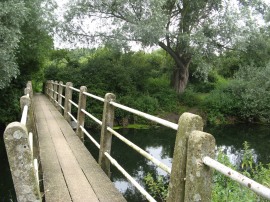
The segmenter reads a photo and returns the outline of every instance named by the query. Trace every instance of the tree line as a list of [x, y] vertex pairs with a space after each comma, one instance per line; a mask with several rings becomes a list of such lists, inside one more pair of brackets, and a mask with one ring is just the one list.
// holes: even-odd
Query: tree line
[[[109, 91], [113, 92], [118, 95], [118, 101], [153, 114], [165, 115], [171, 113], [179, 114], [183, 111], [189, 110], [200, 114], [211, 123], [219, 123], [239, 121], [269, 123], [269, 83], [267, 79], [269, 72], [269, 6], [266, 1], [259, 0], [253, 1], [210, 0], [190, 1], [162, 0], [132, 1], [121, 0], [113, 1], [70, 1], [66, 6], [63, 18], [55, 18], [56, 2], [45, 0], [5, 0], [0, 2], [0, 82], [1, 100], [0, 104], [1, 124], [16, 119], [12, 114], [18, 114], [19, 108], [17, 101], [27, 80], [33, 80], [35, 89], [40, 89], [41, 82], [47, 79], [71, 81], [76, 85], [87, 85], [92, 92], [101, 95]], [[95, 49], [53, 50], [53, 42], [52, 35], [57, 33], [65, 41], [82, 44], [100, 43], [100, 48]], [[160, 46], [158, 50], [151, 53], [130, 51], [130, 41], [135, 41], [143, 47], [154, 46]], [[87, 22], [91, 29], [81, 26]], [[126, 114], [117, 114], [122, 119]], [[94, 24], [88, 22], [99, 22]]]

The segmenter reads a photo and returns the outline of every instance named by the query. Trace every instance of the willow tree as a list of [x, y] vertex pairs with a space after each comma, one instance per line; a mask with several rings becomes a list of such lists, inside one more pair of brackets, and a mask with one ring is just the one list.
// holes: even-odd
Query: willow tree
[[[175, 63], [175, 68], [173, 69], [171, 82], [176, 91], [180, 93], [184, 91], [188, 82], [190, 62], [194, 59], [203, 58], [211, 53], [219, 51], [217, 49], [229, 48], [240, 38], [249, 32], [255, 26], [251, 26], [252, 17], [252, 13], [261, 11], [261, 9], [265, 9], [265, 5], [258, 0], [254, 1], [239, 0], [239, 2], [231, 0], [163, 0], [71, 0], [65, 17], [64, 28], [70, 40], [72, 37], [95, 42], [99, 41], [125, 45], [132, 41], [137, 42], [144, 46], [159, 46], [167, 52], [173, 59]], [[198, 68], [202, 71], [205, 70], [206, 65], [201, 64]], [[259, 9], [253, 9], [255, 5]]]
[[26, 18], [26, 8], [23, 2], [14, 0], [15, 1], [0, 1], [0, 89], [2, 89], [9, 84], [10, 80], [18, 75], [19, 72], [17, 63], [16, 62], [16, 48], [18, 48], [18, 44], [20, 40], [21, 36], [21, 31], [20, 29]]

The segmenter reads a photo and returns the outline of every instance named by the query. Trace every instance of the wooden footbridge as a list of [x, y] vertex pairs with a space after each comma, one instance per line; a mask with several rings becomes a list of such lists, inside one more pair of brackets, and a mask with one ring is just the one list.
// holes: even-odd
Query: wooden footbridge
[[[156, 201], [151, 195], [124, 170], [110, 154], [112, 134], [117, 137], [146, 158], [171, 175], [167, 201], [173, 202], [178, 201], [211, 201], [212, 168], [231, 178], [265, 198], [270, 200], [270, 189], [244, 176], [214, 160], [215, 141], [212, 135], [202, 132], [203, 124], [201, 117], [186, 112], [180, 117], [178, 125], [117, 103], [113, 94], [107, 94], [104, 98], [88, 93], [86, 87], [74, 88], [70, 82], [65, 85], [61, 82], [48, 81], [44, 91], [47, 96], [40, 94], [33, 95], [31, 82], [28, 82], [25, 94], [21, 99], [22, 117], [20, 122], [9, 123], [4, 133], [4, 139], [15, 189], [18, 201], [49, 201], [53, 202], [62, 201], [94, 202], [99, 201], [106, 202], [125, 201], [124, 197], [119, 193], [110, 180], [110, 164], [114, 165], [141, 193], [148, 201]], [[128, 140], [120, 134], [113, 130], [114, 114], [114, 107], [124, 110], [178, 131], [177, 132], [172, 168], [170, 168]], [[93, 116], [86, 108], [86, 97], [103, 102], [103, 116], [102, 121]], [[96, 142], [84, 127], [85, 115], [101, 126], [101, 132], [100, 143]], [[100, 151], [97, 163], [83, 144], [85, 134]], [[79, 99], [78, 104], [71, 100], [73, 91], [79, 93]], [[72, 113], [72, 107], [77, 107], [77, 119]], [[76, 131], [70, 126], [71, 120], [76, 123]]]

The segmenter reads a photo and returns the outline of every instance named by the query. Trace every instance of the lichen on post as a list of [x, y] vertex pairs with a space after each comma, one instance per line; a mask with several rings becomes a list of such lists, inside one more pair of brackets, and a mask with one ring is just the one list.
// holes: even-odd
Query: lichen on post
[[70, 104], [69, 100], [72, 100], [72, 89], [70, 87], [74, 86], [73, 85], [71, 82], [67, 82], [66, 84], [65, 93], [64, 111], [64, 118], [65, 118], [67, 122], [71, 124], [71, 119], [68, 113], [71, 113], [71, 102]]
[[87, 96], [83, 93], [87, 91], [87, 87], [85, 86], [81, 86], [80, 88], [79, 101], [78, 105], [77, 122], [78, 120], [76, 131], [77, 136], [82, 140], [80, 141], [84, 141], [84, 134], [81, 128], [80, 127], [80, 126], [84, 127], [85, 115], [82, 111], [83, 108], [85, 111], [86, 105], [86, 100]]
[[57, 107], [60, 112], [62, 113], [62, 107], [61, 109], [62, 104], [62, 100], [63, 90], [63, 85], [62, 87], [63, 83], [62, 81], [59, 82], [58, 95], [58, 103]]
[[107, 127], [113, 128], [114, 116], [114, 106], [110, 105], [110, 103], [108, 102], [115, 101], [115, 95], [111, 93], [107, 93], [105, 96], [103, 112], [102, 125], [101, 132], [100, 145], [99, 158], [98, 162], [101, 167], [108, 176], [110, 177], [110, 162], [107, 158], [104, 153], [106, 152], [110, 154], [111, 150], [112, 133], [107, 130]]
[[188, 145], [186, 174], [185, 195], [185, 201], [192, 201], [197, 202], [201, 201], [206, 202], [211, 202], [211, 197], [212, 189], [211, 191], [212, 179], [212, 171], [209, 166], [205, 166], [202, 159], [206, 156], [210, 156], [208, 157], [214, 158], [215, 152], [215, 141], [214, 137], [210, 134], [204, 132], [198, 131], [193, 131], [191, 135], [189, 136]]
[[9, 124], [6, 128], [4, 132], [4, 140], [8, 158], [9, 163], [13, 181], [16, 193], [17, 200], [21, 202], [32, 202], [41, 201], [41, 195], [39, 189], [38, 183], [36, 178], [33, 163], [32, 152], [29, 145], [28, 140], [28, 132], [25, 125], [18, 122], [14, 122]]
[[186, 171], [187, 153], [187, 148], [188, 138], [193, 130], [203, 130], [203, 121], [201, 117], [197, 115], [189, 113], [184, 113], [180, 116], [178, 124], [179, 125], [177, 133], [173, 157], [171, 176], [170, 175], [169, 191], [167, 199], [168, 202], [182, 202], [184, 201], [185, 185]]

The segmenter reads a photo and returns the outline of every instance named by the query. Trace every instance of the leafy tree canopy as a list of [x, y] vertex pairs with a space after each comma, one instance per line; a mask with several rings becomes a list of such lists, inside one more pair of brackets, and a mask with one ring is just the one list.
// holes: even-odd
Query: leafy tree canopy
[[[241, 0], [237, 1], [229, 0], [200, 0], [196, 1], [178, 0], [101, 0], [94, 0], [92, 1], [84, 0], [69, 2], [69, 9], [65, 18], [64, 29], [69, 39], [80, 39], [85, 42], [95, 42], [100, 41], [104, 43], [118, 44], [123, 47], [127, 47], [128, 42], [133, 41], [138, 42], [144, 46], [150, 46], [157, 45], [164, 49], [173, 59], [175, 63], [175, 67], [172, 71], [172, 78], [171, 83], [178, 93], [183, 92], [188, 82], [189, 66], [192, 60], [199, 61], [204, 57], [224, 49], [232, 48], [235, 43], [243, 40], [251, 33], [257, 30], [260, 25], [259, 21], [263, 20], [263, 16], [267, 16], [267, 4], [260, 0], [251, 1]], [[200, 70], [210, 69], [207, 65], [202, 64]], [[94, 29], [85, 29], [90, 26]]]
[[17, 0], [12, 1], [0, 1], [0, 89], [2, 89], [9, 83], [12, 78], [17, 76], [19, 72], [18, 67], [16, 62], [15, 53], [16, 48], [18, 48], [18, 44], [21, 37], [21, 29], [20, 29], [26, 18], [27, 13], [27, 9], [25, 6], [24, 2]]
[[[2, 89], [8, 85], [10, 81], [24, 71], [27, 75], [33, 70], [39, 68], [29, 61], [39, 60], [49, 47], [52, 47], [52, 41], [48, 34], [50, 30], [53, 21], [50, 14], [54, 6], [53, 2], [41, 0], [2, 0], [0, 3], [0, 89]], [[27, 72], [24, 68], [28, 68]]]

